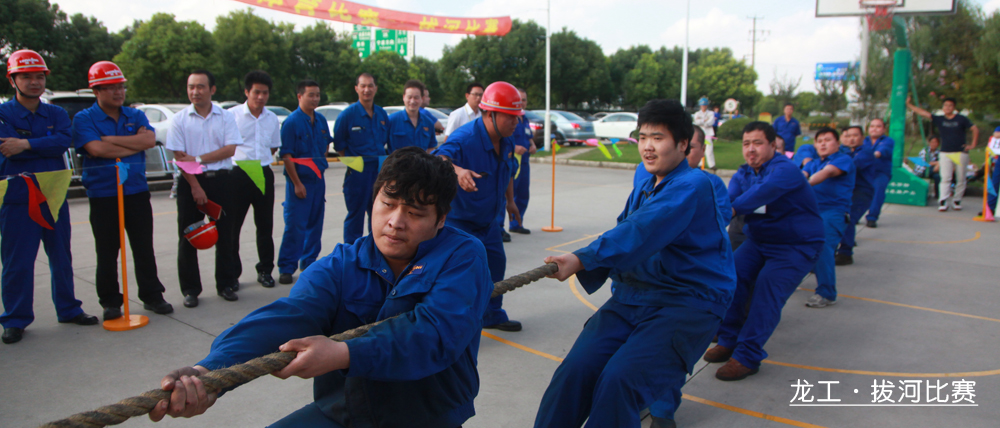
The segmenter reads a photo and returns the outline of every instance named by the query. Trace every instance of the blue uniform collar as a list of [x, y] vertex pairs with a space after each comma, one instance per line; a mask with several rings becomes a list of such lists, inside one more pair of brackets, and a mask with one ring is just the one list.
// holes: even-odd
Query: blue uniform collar
[[495, 153], [492, 141], [485, 126], [484, 120], [481, 116], [473, 122], [473, 126], [475, 127], [477, 136], [478, 136], [483, 149], [488, 152], [494, 152], [494, 156], [502, 156], [504, 152], [505, 141], [509, 139], [501, 136], [500, 143], [500, 153]]
[[[358, 260], [359, 266], [363, 269], [370, 270], [394, 284], [398, 281], [398, 278], [394, 278], [394, 274], [384, 257], [375, 245], [373, 236], [370, 234], [365, 236], [361, 244], [358, 254], [365, 255]], [[445, 238], [447, 226], [438, 231], [437, 235], [433, 238], [419, 244], [417, 251], [409, 265], [419, 262], [424, 256], [430, 252]], [[406, 268], [400, 278], [411, 270]]]
[[[771, 159], [763, 163], [760, 169], [760, 172], [758, 172], [752, 167], [748, 165], [745, 165], [751, 175], [760, 175], [764, 173], [768, 168], [772, 162], [779, 158], [779, 155], [776, 153]], [[782, 154], [780, 157], [784, 157]]]
[[[685, 158], [682, 162], [665, 176], [655, 188], [651, 189], [654, 192], [660, 189], [675, 178], [688, 171], [692, 169], [691, 168]], [[643, 186], [643, 190], [649, 191], [645, 188], [653, 184], [657, 178], [653, 175], [649, 178], [647, 186]]]
[[[22, 105], [14, 96], [11, 100], [13, 104], [15, 111], [19, 118], [23, 119], [33, 113]], [[44, 103], [40, 103], [35, 113], [33, 114], [43, 117], [49, 117], [48, 113], [44, 106], [47, 105]]]
[[360, 113], [362, 117], [372, 118], [376, 111], [377, 105], [373, 103], [372, 109], [373, 115], [369, 115], [367, 111], [364, 107], [360, 102], [361, 101], [357, 101], [354, 103], [357, 107], [357, 109], [359, 109], [361, 113]]
[[[96, 101], [91, 108], [93, 112], [93, 117], [98, 121], [102, 121], [106, 120], [111, 119], [101, 108]], [[124, 106], [119, 107], [119, 112], [120, 118], [125, 118], [127, 121], [132, 119], [131, 115], [127, 112]]]

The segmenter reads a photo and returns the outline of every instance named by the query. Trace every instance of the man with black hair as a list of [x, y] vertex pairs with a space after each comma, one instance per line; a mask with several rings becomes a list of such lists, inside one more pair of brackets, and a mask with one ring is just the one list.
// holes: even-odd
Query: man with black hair
[[[516, 156], [520, 156], [520, 164], [516, 158], [513, 162], [517, 165], [513, 169], [515, 176], [513, 183], [514, 189], [514, 199], [521, 217], [520, 221], [510, 218], [510, 233], [530, 234], [530, 230], [522, 226], [524, 217], [530, 198], [530, 156], [536, 153], [537, 149], [533, 142], [533, 132], [527, 117], [523, 116], [520, 119], [513, 135], [514, 143], [514, 152]], [[527, 105], [527, 94], [523, 88], [517, 88], [526, 109]], [[501, 217], [501, 229], [503, 226], [503, 217]]]
[[423, 83], [414, 79], [406, 82], [403, 95], [404, 110], [389, 115], [389, 141], [388, 145], [390, 153], [401, 148], [411, 146], [419, 147], [430, 153], [437, 145], [434, 124], [438, 122], [421, 108], [423, 100], [422, 94], [425, 89]]
[[796, 137], [801, 134], [801, 127], [799, 121], [792, 116], [794, 112], [794, 105], [790, 103], [786, 103], [783, 108], [783, 114], [774, 120], [773, 124], [773, 128], [777, 136], [782, 137], [785, 143], [785, 151], [790, 151], [795, 152], [796, 142]]
[[[318, 258], [321, 248], [321, 241], [325, 208], [325, 180], [323, 172], [328, 168], [326, 154], [331, 138], [326, 118], [315, 110], [319, 104], [321, 96], [319, 84], [311, 79], [298, 82], [296, 89], [299, 107], [288, 116], [281, 126], [281, 144], [280, 155], [284, 161], [286, 180], [286, 200], [284, 204], [284, 231], [278, 257], [279, 283], [291, 284], [293, 274], [299, 269], [304, 270]], [[294, 162], [301, 159], [305, 164]]]
[[823, 223], [814, 192], [797, 165], [786, 157], [776, 154], [774, 127], [764, 122], [754, 121], [743, 128], [743, 155], [747, 163], [741, 166], [728, 183], [733, 215], [744, 215], [746, 240], [734, 253], [737, 277], [736, 292], [718, 332], [718, 345], [706, 352], [703, 359], [711, 363], [726, 362], [716, 373], [716, 378], [727, 381], [740, 380], [758, 372], [760, 363], [768, 355], [762, 348], [779, 323], [782, 308], [805, 276], [814, 266], [824, 241]]
[[[916, 114], [932, 121], [937, 130], [940, 137], [940, 145], [939, 172], [942, 178], [939, 184], [938, 196], [939, 202], [939, 211], [947, 211], [949, 207], [948, 202], [951, 198], [951, 207], [956, 210], [962, 210], [961, 200], [966, 190], [966, 171], [969, 161], [968, 151], [976, 147], [979, 136], [979, 129], [966, 116], [956, 113], [957, 101], [953, 98], [945, 98], [942, 103], [942, 109], [943, 115], [933, 115], [928, 111], [912, 104], [911, 100], [908, 96], [906, 104], [908, 108]], [[967, 130], [972, 130], [972, 137], [971, 142], [967, 144]], [[954, 179], [954, 192], [950, 189]], [[956, 163], [952, 159], [956, 157], [960, 160]]]
[[856, 245], [855, 237], [856, 233], [855, 225], [859, 222], [870, 206], [874, 193], [875, 158], [871, 146], [863, 144], [863, 129], [859, 126], [850, 126], [843, 131], [841, 138], [844, 152], [853, 159], [855, 170], [855, 183], [852, 194], [850, 213], [850, 219], [845, 229], [843, 238], [835, 256], [835, 266], [853, 264], [853, 249]]
[[[165, 147], [174, 152], [175, 160], [200, 163], [205, 172], [194, 175], [184, 172], [178, 186], [177, 202], [179, 239], [178, 262], [178, 278], [182, 293], [185, 297], [184, 306], [191, 308], [198, 306], [198, 297], [202, 290], [197, 250], [185, 237], [185, 229], [197, 222], [204, 220], [206, 214], [198, 208], [210, 201], [221, 206], [223, 214], [231, 210], [230, 174], [232, 166], [231, 159], [242, 139], [234, 114], [212, 103], [211, 99], [216, 90], [214, 75], [206, 69], [192, 71], [187, 80], [187, 95], [192, 104], [186, 107], [174, 116]], [[233, 287], [239, 285], [233, 268], [234, 246], [232, 219], [224, 214], [215, 222], [219, 237], [216, 246], [215, 274], [217, 294], [229, 302], [239, 300]]]
[[652, 175], [633, 190], [615, 228], [606, 232], [589, 245], [570, 254], [546, 258], [546, 263], [556, 263], [560, 268], [553, 277], [563, 281], [574, 274], [588, 293], [593, 293], [612, 278], [612, 297], [591, 317], [545, 391], [534, 427], [580, 427], [586, 419], [588, 427], [639, 427], [639, 410], [651, 405], [654, 427], [674, 427], [673, 415], [681, 399], [681, 388], [702, 351], [708, 346], [732, 298], [736, 280], [726, 228], [730, 213], [718, 205], [712, 180], [705, 173], [692, 169], [685, 160], [693, 132], [692, 118], [676, 100], [651, 100], [639, 111], [639, 148], [645, 168]]
[[422, 97], [422, 101], [420, 110], [421, 114], [425, 116], [433, 122], [436, 132], [443, 132], [444, 128], [440, 123], [440, 121], [425, 109], [430, 107], [431, 98], [430, 94], [429, 89], [425, 86], [423, 90]]
[[[506, 255], [502, 242], [500, 221], [505, 210], [517, 221], [521, 220], [514, 198], [512, 164], [514, 146], [512, 136], [517, 125], [518, 117], [523, 115], [523, 103], [515, 86], [505, 82], [494, 82], [483, 93], [482, 106], [486, 114], [456, 130], [453, 137], [439, 147], [435, 154], [451, 161], [457, 174], [460, 189], [453, 203], [453, 210], [447, 223], [480, 239], [486, 249], [491, 277], [494, 282], [503, 280], [506, 267]], [[510, 319], [502, 307], [503, 295], [491, 299], [483, 320], [483, 327], [505, 331], [521, 331], [521, 323]]]
[[871, 205], [866, 216], [866, 227], [875, 228], [885, 200], [886, 190], [891, 179], [893, 164], [894, 140], [886, 135], [885, 121], [879, 117], [869, 121], [868, 128], [869, 135], [864, 140], [863, 145], [871, 148], [875, 159], [873, 181], [874, 191]]
[[814, 191], [824, 226], [824, 244], [819, 254], [815, 268], [816, 277], [818, 285], [813, 296], [806, 302], [806, 307], [821, 308], [833, 305], [837, 300], [835, 265], [835, 252], [844, 235], [846, 227], [854, 228], [854, 224], [849, 224], [855, 180], [856, 168], [851, 157], [840, 150], [840, 136], [836, 130], [825, 126], [815, 133], [815, 145], [819, 157], [804, 166], [803, 171]]
[[233, 206], [231, 214], [233, 218], [234, 260], [235, 274], [238, 279], [242, 272], [242, 263], [239, 254], [239, 246], [240, 232], [249, 209], [253, 206], [258, 262], [255, 267], [258, 283], [267, 288], [273, 288], [275, 284], [272, 273], [274, 267], [273, 214], [275, 196], [274, 189], [274, 176], [271, 167], [274, 154], [281, 145], [280, 127], [276, 114], [265, 108], [273, 85], [271, 77], [264, 71], [256, 70], [247, 74], [244, 79], [244, 92], [248, 101], [232, 109], [243, 140], [233, 157], [233, 165], [238, 161], [259, 161], [263, 172], [264, 186], [262, 191], [242, 168], [234, 169], [232, 190]]
[[[212, 369], [228, 367], [274, 351], [297, 352], [295, 360], [274, 375], [283, 379], [293, 376], [314, 379], [314, 401], [270, 426], [277, 428], [305, 427], [336, 428], [351, 426], [457, 428], [475, 414], [473, 402], [479, 390], [477, 364], [482, 316], [492, 289], [485, 251], [479, 240], [444, 223], [458, 184], [451, 164], [412, 146], [395, 151], [386, 160], [374, 186], [373, 233], [352, 243], [338, 244], [332, 253], [306, 268], [288, 296], [257, 310], [220, 335], [213, 343], [210, 354], [195, 366], [175, 370], [161, 380], [162, 388], [171, 392], [170, 399], [159, 402], [149, 415], [156, 422], [165, 416], [188, 417], [201, 414], [216, 401], [216, 394], [207, 394], [203, 384], [195, 377]], [[383, 321], [362, 337], [336, 343], [327, 336], [377, 321]]]
[[483, 98], [484, 92], [484, 86], [476, 81], [468, 85], [465, 95], [467, 102], [463, 107], [452, 112], [449, 116], [448, 123], [444, 131], [446, 138], [459, 128], [464, 125], [481, 117], [482, 113], [480, 109], [480, 104]]
[[382, 107], [374, 104], [374, 98], [378, 89], [375, 77], [368, 73], [361, 73], [356, 79], [355, 90], [360, 100], [350, 105], [337, 118], [333, 132], [334, 147], [340, 156], [362, 156], [364, 163], [361, 173], [346, 167], [343, 189], [347, 215], [344, 221], [343, 234], [345, 243], [352, 243], [363, 235], [366, 212], [368, 216], [369, 231], [371, 231], [372, 199], [372, 187], [378, 174], [379, 157], [386, 155], [386, 146], [388, 142], [388, 116]]

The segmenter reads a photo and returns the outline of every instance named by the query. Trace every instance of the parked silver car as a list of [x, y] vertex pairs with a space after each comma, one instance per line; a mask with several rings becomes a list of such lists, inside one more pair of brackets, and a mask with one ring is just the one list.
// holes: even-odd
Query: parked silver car
[[[581, 117], [571, 112], [556, 110], [550, 110], [551, 116], [553, 123], [564, 137], [566, 141], [573, 145], [580, 145], [588, 139], [596, 138], [592, 122], [587, 121]], [[535, 112], [544, 116], [544, 110], [535, 110]]]

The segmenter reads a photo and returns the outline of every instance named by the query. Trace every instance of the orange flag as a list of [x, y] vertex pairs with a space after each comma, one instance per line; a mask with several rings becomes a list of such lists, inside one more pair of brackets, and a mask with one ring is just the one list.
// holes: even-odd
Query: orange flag
[[318, 178], [322, 178], [322, 174], [315, 163], [313, 159], [309, 158], [288, 158], [291, 162], [308, 167], [314, 172], [315, 172]]
[[26, 182], [28, 188], [29, 198], [29, 217], [45, 229], [53, 230], [53, 227], [46, 221], [41, 212], [40, 205], [41, 203], [46, 202], [46, 198], [36, 186], [31, 178], [26, 176], [22, 176]]

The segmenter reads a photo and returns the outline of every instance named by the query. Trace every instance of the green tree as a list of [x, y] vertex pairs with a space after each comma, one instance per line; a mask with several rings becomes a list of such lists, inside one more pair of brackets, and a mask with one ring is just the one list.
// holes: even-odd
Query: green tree
[[180, 101], [186, 100], [186, 80], [191, 71], [200, 68], [217, 70], [217, 60], [214, 56], [215, 45], [211, 34], [200, 24], [194, 21], [177, 22], [172, 14], [157, 13], [153, 15], [150, 20], [141, 24], [131, 39], [122, 46], [122, 51], [113, 58], [129, 79], [129, 96], [135, 99], [154, 99]]
[[663, 68], [652, 53], [646, 53], [641, 56], [635, 67], [626, 73], [625, 80], [626, 96], [625, 101], [628, 105], [635, 106], [642, 106], [649, 100], [663, 97], [659, 86], [663, 72]]
[[596, 42], [579, 37], [574, 31], [563, 28], [561, 32], [552, 34], [551, 69], [552, 73], [551, 80], [552, 99], [567, 109], [579, 108], [583, 102], [591, 106], [599, 103], [600, 99], [606, 99], [612, 90], [608, 68], [602, 50]]
[[292, 24], [270, 22], [254, 14], [252, 10], [248, 8], [216, 18], [216, 28], [213, 34], [216, 47], [214, 57], [218, 60], [219, 68], [215, 70], [217, 91], [214, 99], [244, 101], [243, 77], [251, 70], [262, 70], [269, 73], [275, 81], [271, 96], [271, 104], [295, 105], [294, 84], [292, 78], [291, 35], [293, 28]]
[[68, 21], [58, 22], [55, 31], [60, 40], [58, 47], [49, 63], [49, 67], [52, 71], [49, 77], [47, 86], [54, 90], [75, 90], [88, 87], [87, 72], [92, 64], [99, 61], [110, 61], [120, 50], [122, 43], [122, 37], [116, 34], [110, 34], [103, 24], [94, 17], [86, 17], [81, 14], [74, 14]]
[[417, 56], [410, 61], [412, 67], [416, 68], [417, 74], [416, 79], [420, 80], [427, 88], [431, 97], [431, 101], [435, 106], [440, 104], [438, 97], [442, 96], [444, 92], [441, 86], [440, 69], [439, 64], [426, 58]]
[[327, 101], [338, 101], [351, 102], [356, 101], [357, 96], [353, 88], [358, 68], [361, 62], [357, 52], [352, 46], [352, 40], [348, 34], [338, 35], [330, 26], [322, 22], [318, 22], [292, 35], [292, 47], [294, 54], [294, 80], [309, 77], [319, 82]]
[[[443, 55], [439, 63], [439, 74], [442, 93], [437, 95], [433, 94], [435, 104], [458, 105], [465, 103], [464, 95], [467, 84], [475, 81], [485, 85], [501, 80], [526, 89], [530, 98], [540, 100], [544, 95], [544, 77], [545, 55], [544, 42], [545, 30], [532, 21], [524, 22], [514, 19], [511, 30], [506, 36], [476, 36], [463, 38], [455, 47], [445, 47]], [[556, 57], [556, 40], [553, 36], [552, 52], [553, 92], [555, 91]]]
[[985, 20], [983, 34], [978, 44], [975, 48], [976, 66], [968, 73], [966, 87], [966, 102], [978, 109], [995, 114], [1000, 112], [1000, 12], [995, 11]]
[[397, 106], [402, 104], [403, 88], [406, 81], [416, 74], [415, 70], [411, 72], [410, 66], [404, 58], [394, 51], [380, 51], [372, 54], [361, 63], [359, 72], [366, 72], [374, 76], [377, 80], [378, 89], [375, 99], [375, 104], [382, 106]]
[[[604, 102], [608, 104], [622, 106], [628, 104], [626, 101], [628, 97], [626, 79], [627, 74], [636, 67], [643, 54], [652, 54], [652, 50], [647, 45], [639, 45], [624, 49], [620, 49], [606, 59], [609, 71], [609, 76], [611, 83], [611, 92]], [[632, 105], [633, 109], [638, 106]]]
[[762, 95], [756, 88], [757, 73], [743, 61], [733, 58], [731, 50], [724, 48], [702, 52], [698, 61], [689, 70], [688, 91], [689, 105], [693, 105], [700, 96], [706, 96], [716, 105], [721, 104], [727, 97], [737, 99], [743, 106], [755, 106]]
[[6, 63], [7, 57], [13, 52], [20, 49], [31, 49], [37, 51], [48, 59], [49, 54], [54, 51], [58, 44], [59, 38], [55, 30], [57, 23], [65, 21], [66, 17], [57, 4], [51, 4], [46, 0], [6, 0], [0, 3], [0, 58]]

